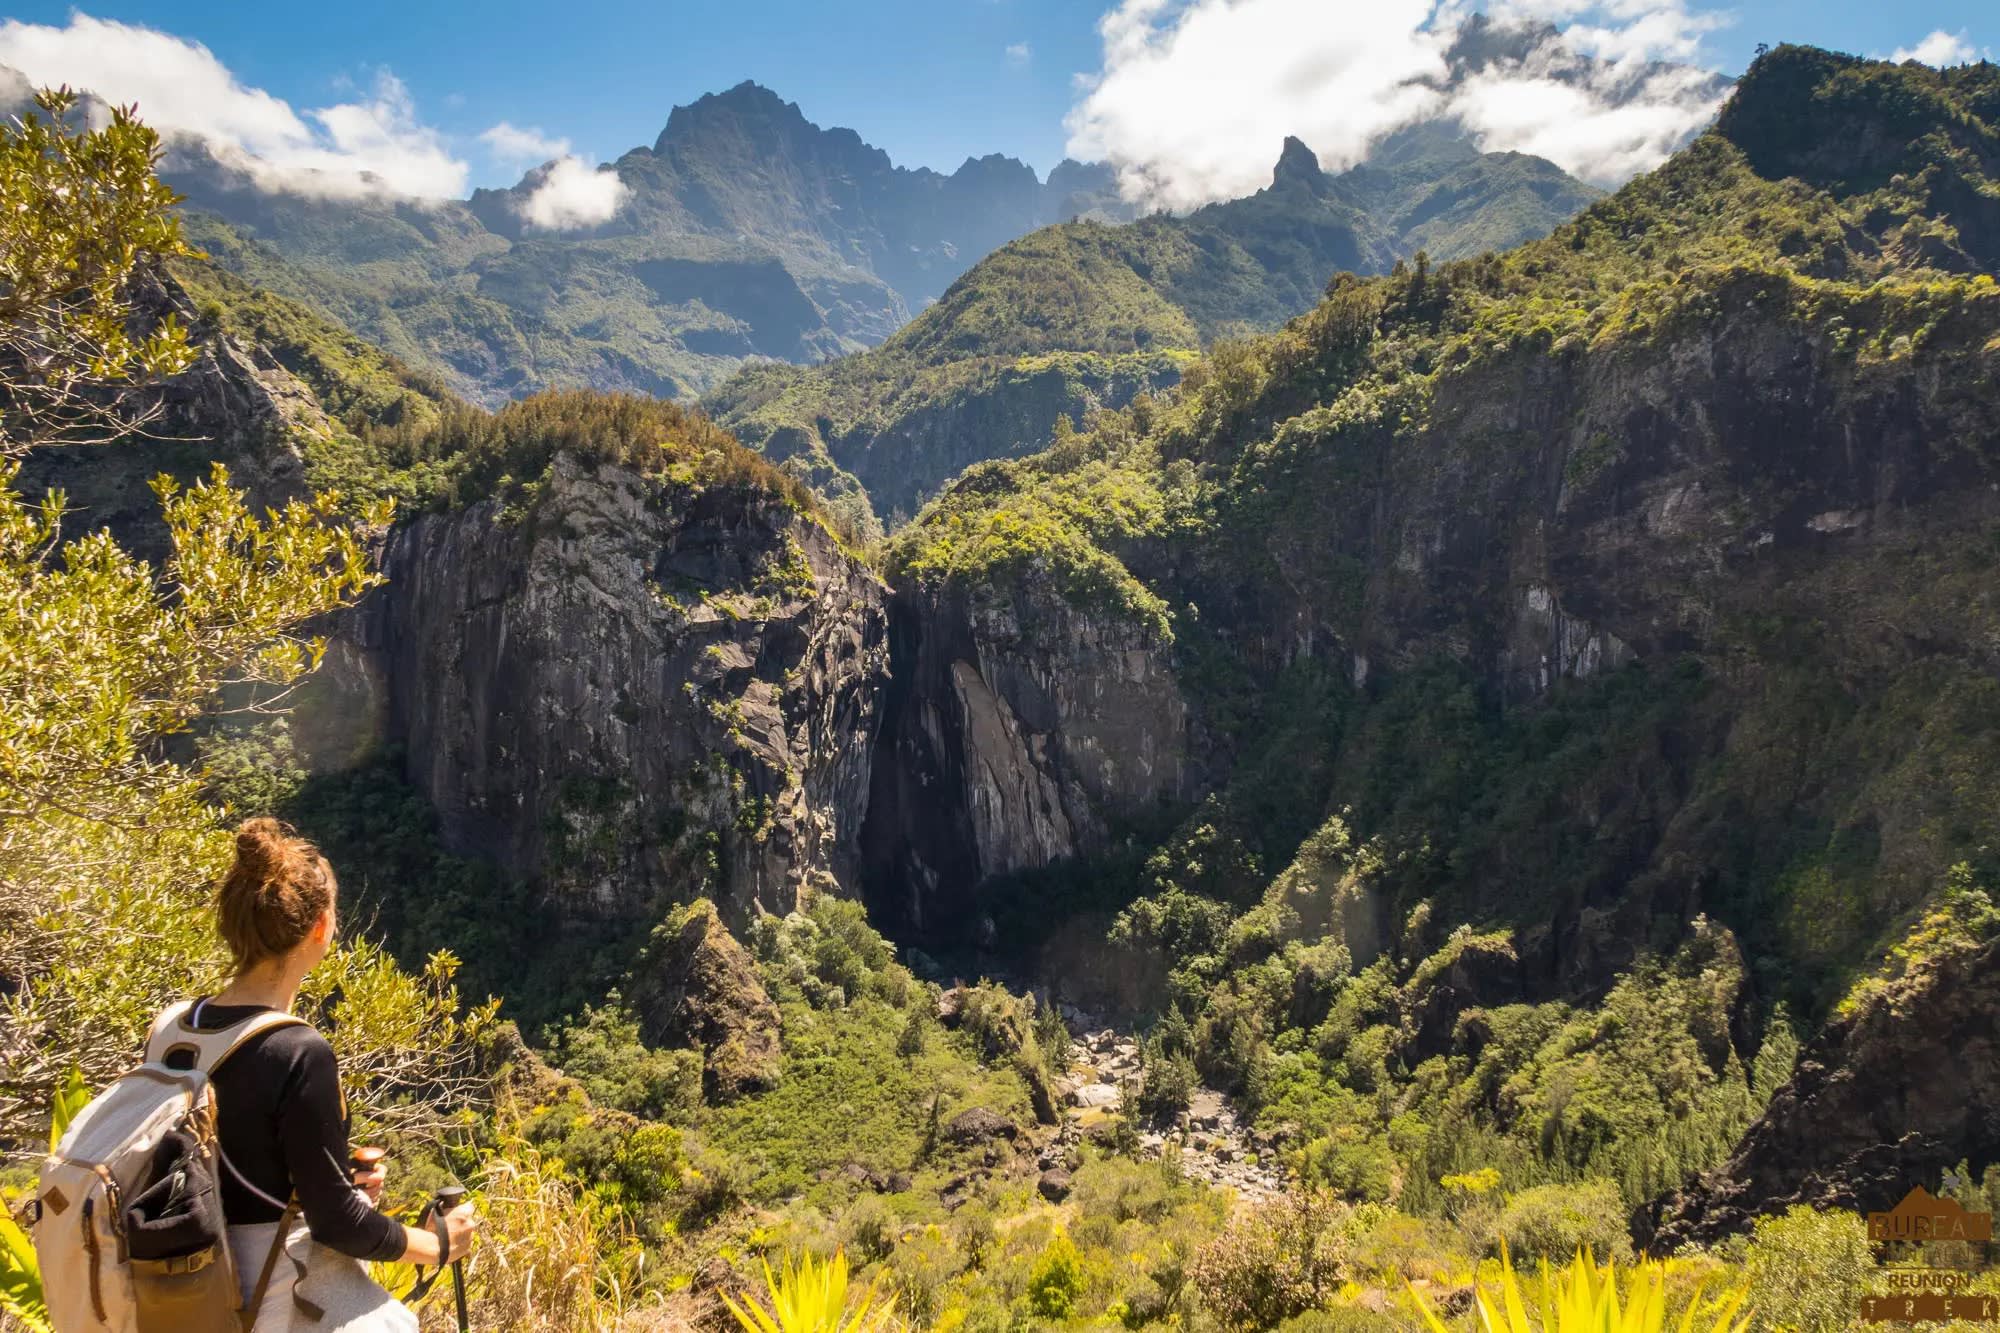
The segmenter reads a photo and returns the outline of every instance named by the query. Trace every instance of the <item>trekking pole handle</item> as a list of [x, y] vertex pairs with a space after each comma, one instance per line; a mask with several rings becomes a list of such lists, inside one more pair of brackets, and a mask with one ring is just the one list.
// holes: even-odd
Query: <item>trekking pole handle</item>
[[[468, 1333], [469, 1325], [467, 1303], [463, 1278], [462, 1259], [453, 1258], [450, 1265], [452, 1273], [458, 1333]], [[440, 1221], [462, 1203], [467, 1192], [464, 1186], [456, 1184], [440, 1188], [433, 1203]]]

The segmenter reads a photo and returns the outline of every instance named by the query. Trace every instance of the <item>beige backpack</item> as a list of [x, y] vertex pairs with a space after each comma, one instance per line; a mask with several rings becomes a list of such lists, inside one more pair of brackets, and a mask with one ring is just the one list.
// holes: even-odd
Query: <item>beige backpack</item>
[[[247, 1307], [242, 1303], [220, 1208], [219, 1171], [230, 1169], [216, 1142], [216, 1100], [209, 1080], [215, 1069], [251, 1037], [302, 1019], [267, 1011], [221, 1031], [200, 1032], [188, 1022], [189, 1003], [172, 1006], [155, 1022], [147, 1042], [144, 1063], [117, 1079], [79, 1113], [41, 1169], [34, 1237], [51, 1324], [56, 1333], [92, 1330], [140, 1333], [234, 1333], [247, 1330], [265, 1291], [280, 1247], [274, 1242]], [[177, 1052], [190, 1054], [192, 1069], [171, 1069], [165, 1061]], [[294, 1214], [290, 1207], [276, 1234], [281, 1242]]]

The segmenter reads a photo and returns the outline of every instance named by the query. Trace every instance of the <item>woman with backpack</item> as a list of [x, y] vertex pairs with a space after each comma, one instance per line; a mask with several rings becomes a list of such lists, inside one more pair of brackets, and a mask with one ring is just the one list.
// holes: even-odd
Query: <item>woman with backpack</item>
[[230, 1043], [209, 1074], [215, 1100], [222, 1211], [245, 1312], [255, 1303], [254, 1331], [415, 1329], [415, 1318], [368, 1277], [364, 1261], [397, 1261], [433, 1268], [465, 1255], [478, 1225], [469, 1202], [437, 1218], [433, 1229], [410, 1228], [375, 1210], [386, 1178], [379, 1162], [364, 1171], [352, 1169], [348, 1125], [332, 1046], [314, 1027], [289, 1015], [302, 980], [324, 957], [334, 939], [337, 885], [333, 869], [318, 849], [271, 818], [254, 818], [238, 828], [234, 862], [218, 889], [216, 925], [234, 963], [230, 982], [216, 994], [170, 1008], [154, 1025], [146, 1055], [170, 1067], [191, 1067], [219, 1039]]

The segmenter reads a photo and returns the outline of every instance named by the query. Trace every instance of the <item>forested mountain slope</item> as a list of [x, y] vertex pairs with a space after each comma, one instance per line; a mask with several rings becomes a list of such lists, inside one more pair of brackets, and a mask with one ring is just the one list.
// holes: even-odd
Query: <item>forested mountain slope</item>
[[[1631, 1203], [1720, 1158], [1753, 1111], [1751, 1066], [1785, 1020], [1825, 1015], [1925, 913], [1976, 926], [1920, 930], [1940, 950], [1982, 933], [2000, 727], [1989, 588], [2000, 463], [2000, 158], [1994, 66], [1931, 71], [1782, 46], [1756, 62], [1709, 135], [1542, 240], [1507, 253], [1344, 282], [1280, 334], [1221, 347], [1168, 395], [1100, 416], [1041, 455], [973, 468], [893, 544], [895, 675], [870, 819], [874, 901], [889, 920], [944, 935], [979, 911], [1131, 1001], [1172, 1004], [1187, 1023], [1167, 1039], [1268, 1117], [1324, 1139], [1326, 1179], [1430, 1180], [1475, 1163], [1618, 1176]], [[1049, 929], [1052, 906], [1081, 894], [1114, 909], [1125, 965], [1075, 965], [1076, 932]], [[1929, 1170], [1955, 1152], [1993, 1161], [1997, 1145], [1964, 1123], [1921, 1153]], [[1543, 1090], [1586, 1051], [1611, 1081], [1563, 1100]], [[1599, 1005], [1644, 1021], [1645, 1037], [1592, 1027]], [[1400, 1142], [1385, 1113], [1428, 1127]]]

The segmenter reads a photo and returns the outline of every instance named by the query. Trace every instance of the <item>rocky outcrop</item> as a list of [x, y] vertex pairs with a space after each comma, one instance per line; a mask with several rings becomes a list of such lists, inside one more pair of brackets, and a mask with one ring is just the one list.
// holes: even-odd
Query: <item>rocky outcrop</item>
[[780, 1014], [763, 987], [753, 960], [726, 928], [713, 904], [700, 898], [656, 928], [631, 977], [629, 999], [647, 1043], [655, 1047], [699, 1048], [704, 1056], [704, 1093], [713, 1101], [727, 1101], [775, 1085], [782, 1059], [779, 1041]]
[[404, 746], [411, 778], [437, 808], [446, 842], [541, 884], [545, 898], [571, 916], [647, 921], [669, 903], [708, 893], [737, 919], [754, 909], [787, 913], [816, 891], [858, 889], [858, 837], [866, 804], [879, 691], [887, 664], [884, 587], [819, 524], [755, 485], [686, 487], [564, 454], [517, 507], [496, 498], [454, 512], [424, 514], [391, 534], [381, 564], [390, 581], [364, 606], [355, 635], [386, 694], [390, 734]]
[[945, 933], [964, 923], [970, 891], [983, 879], [1105, 849], [1115, 825], [1190, 799], [1198, 783], [1189, 757], [1188, 712], [1171, 666], [1169, 647], [1151, 630], [1115, 613], [1081, 608], [1031, 580], [994, 599], [914, 588], [899, 594], [894, 613], [891, 686], [864, 840], [868, 882], [889, 925]]
[[1936, 1185], [1940, 1175], [1965, 1161], [1975, 1175], [2000, 1159], [2000, 1037], [1992, 1019], [2000, 1010], [2000, 941], [1930, 959], [1828, 1024], [1805, 1051], [1792, 1075], [1721, 1167], [1643, 1210], [1635, 1220], [1639, 1238], [1652, 1252], [1665, 1254], [1686, 1243], [1708, 1243], [1748, 1228], [1755, 1218], [1797, 1205], [1865, 1211], [1891, 1209], [1911, 1188]]

